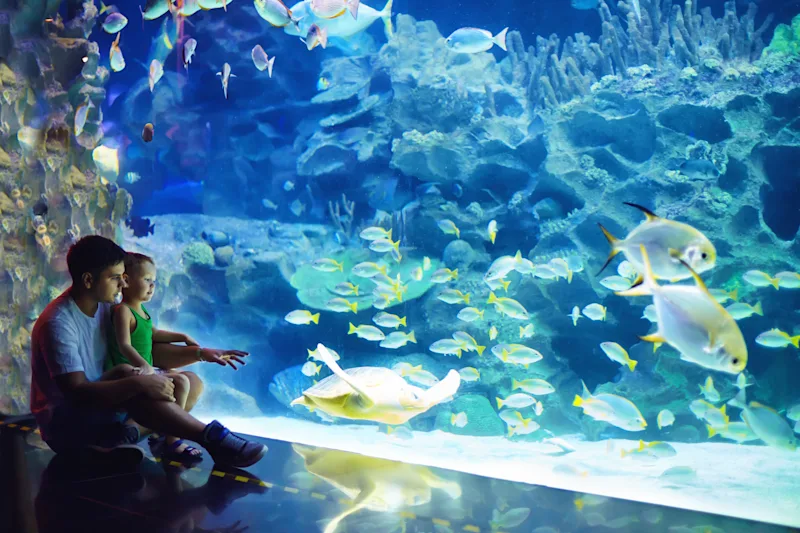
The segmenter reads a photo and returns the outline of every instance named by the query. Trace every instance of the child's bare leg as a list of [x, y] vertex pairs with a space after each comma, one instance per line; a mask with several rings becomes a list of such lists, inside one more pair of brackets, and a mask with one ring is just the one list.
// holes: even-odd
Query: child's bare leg
[[[173, 380], [174, 386], [174, 390], [175, 404], [185, 410], [188, 397], [190, 393], [190, 382], [188, 377], [178, 372], [172, 372], [165, 375]], [[167, 448], [180, 439], [174, 436], [165, 436], [165, 441]], [[184, 443], [174, 449], [172, 452], [178, 454], [182, 453], [186, 449], [188, 445]], [[192, 454], [197, 455], [202, 453], [200, 450], [195, 450]]]

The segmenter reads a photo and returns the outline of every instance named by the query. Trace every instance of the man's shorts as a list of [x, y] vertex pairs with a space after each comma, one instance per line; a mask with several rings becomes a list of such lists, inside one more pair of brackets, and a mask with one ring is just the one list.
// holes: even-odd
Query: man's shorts
[[116, 445], [130, 442], [120, 442], [125, 436], [125, 424], [131, 418], [127, 412], [110, 410], [98, 410], [78, 408], [67, 405], [61, 405], [55, 409], [47, 430], [45, 441], [55, 452], [62, 452], [92, 445], [106, 447], [112, 447]]

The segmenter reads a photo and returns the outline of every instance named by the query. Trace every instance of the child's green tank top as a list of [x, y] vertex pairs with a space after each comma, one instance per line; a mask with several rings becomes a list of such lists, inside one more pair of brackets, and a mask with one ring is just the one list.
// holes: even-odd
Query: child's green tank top
[[[153, 362], [152, 355], [152, 344], [153, 328], [151, 316], [144, 306], [141, 306], [147, 318], [140, 316], [135, 310], [128, 306], [132, 313], [136, 321], [136, 326], [133, 332], [131, 332], [131, 345], [147, 363], [152, 366]], [[130, 364], [126, 357], [122, 354], [117, 341], [113, 325], [109, 330], [109, 340], [108, 361], [105, 368], [107, 369], [120, 364]]]

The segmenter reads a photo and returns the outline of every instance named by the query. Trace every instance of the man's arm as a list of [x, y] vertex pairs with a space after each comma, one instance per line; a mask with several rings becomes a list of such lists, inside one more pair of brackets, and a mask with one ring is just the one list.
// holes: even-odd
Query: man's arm
[[65, 398], [77, 405], [102, 409], [112, 409], [139, 395], [142, 391], [138, 376], [111, 381], [103, 381], [91, 382], [87, 380], [84, 372], [71, 372], [71, 373], [55, 376], [55, 381]]

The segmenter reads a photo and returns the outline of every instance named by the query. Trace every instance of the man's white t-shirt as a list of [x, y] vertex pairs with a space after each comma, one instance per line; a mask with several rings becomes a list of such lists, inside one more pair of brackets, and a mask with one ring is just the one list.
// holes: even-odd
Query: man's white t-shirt
[[32, 367], [31, 408], [45, 441], [52, 437], [49, 426], [54, 410], [65, 403], [65, 399], [55, 381], [55, 376], [75, 372], [84, 372], [88, 381], [96, 381], [101, 377], [107, 355], [107, 334], [110, 323], [110, 304], [100, 303], [94, 317], [90, 317], [83, 313], [72, 298], [68, 289], [47, 306], [36, 321], [31, 334], [31, 355]]

